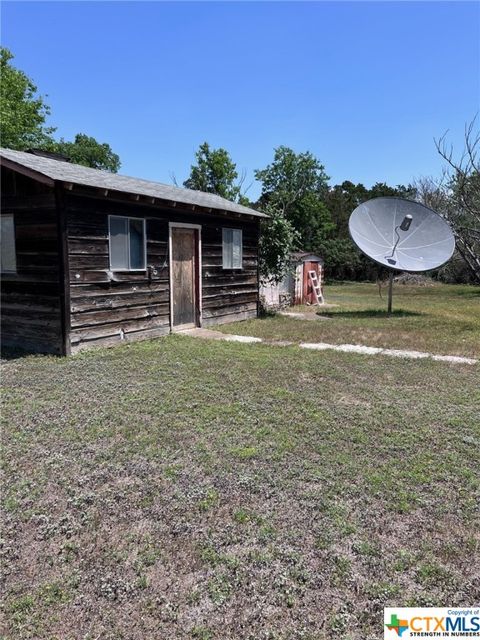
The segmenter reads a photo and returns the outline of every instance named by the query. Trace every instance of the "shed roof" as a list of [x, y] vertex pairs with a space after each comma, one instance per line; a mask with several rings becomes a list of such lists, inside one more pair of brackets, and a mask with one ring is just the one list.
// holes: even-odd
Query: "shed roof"
[[160, 183], [126, 176], [90, 168], [84, 166], [29, 153], [0, 148], [0, 158], [7, 161], [9, 167], [13, 163], [18, 166], [55, 181], [121, 192], [135, 195], [151, 197], [173, 202], [219, 210], [226, 212], [263, 218], [267, 216], [261, 212], [230, 201], [217, 195], [194, 190], [186, 189]]
[[315, 262], [319, 262], [323, 264], [323, 259], [319, 256], [310, 252], [299, 251], [297, 252], [292, 252], [290, 255], [291, 260], [295, 262], [303, 262], [308, 261]]

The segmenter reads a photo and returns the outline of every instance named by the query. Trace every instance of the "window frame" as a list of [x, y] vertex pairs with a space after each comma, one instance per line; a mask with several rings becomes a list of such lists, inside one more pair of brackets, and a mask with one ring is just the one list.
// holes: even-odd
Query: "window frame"
[[[108, 219], [108, 231], [109, 253], [109, 267], [111, 272], [134, 272], [139, 273], [147, 271], [147, 246], [146, 223], [146, 219], [141, 217], [117, 215], [118, 214], [109, 214]], [[129, 266], [127, 267], [112, 267], [112, 252], [111, 219], [116, 218], [128, 220], [127, 243], [127, 255]], [[131, 254], [130, 247], [130, 220], [141, 221], [142, 223], [143, 239], [143, 248], [144, 266], [141, 268], [131, 268], [130, 265]]]
[[[222, 227], [222, 270], [243, 270], [243, 229], [236, 227]], [[236, 231], [240, 233], [240, 254], [239, 258], [240, 266], [233, 266], [233, 241], [234, 235], [232, 232], [232, 266], [225, 266], [225, 231]]]
[[14, 267], [10, 269], [3, 268], [3, 266], [0, 262], [0, 273], [7, 275], [16, 275], [18, 272], [17, 256], [16, 237], [16, 233], [15, 214], [11, 213], [2, 214], [1, 215], [1, 219], [11, 218], [12, 222], [13, 240], [13, 245]]

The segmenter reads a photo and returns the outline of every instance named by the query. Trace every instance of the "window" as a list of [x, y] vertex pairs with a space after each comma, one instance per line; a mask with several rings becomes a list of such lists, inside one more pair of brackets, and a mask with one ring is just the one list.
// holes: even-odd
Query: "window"
[[223, 228], [223, 269], [242, 269], [242, 230], [237, 229]]
[[109, 216], [109, 235], [110, 257], [110, 268], [113, 270], [145, 270], [146, 266], [146, 244], [145, 219], [132, 218], [116, 216]]
[[1, 215], [1, 272], [16, 272], [16, 260], [15, 237], [15, 228], [13, 215]]

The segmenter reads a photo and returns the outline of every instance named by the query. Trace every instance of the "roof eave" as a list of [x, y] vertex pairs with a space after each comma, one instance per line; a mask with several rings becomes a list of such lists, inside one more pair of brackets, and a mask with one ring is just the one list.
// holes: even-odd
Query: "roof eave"
[[37, 181], [52, 187], [55, 185], [55, 180], [38, 171], [32, 169], [21, 164], [11, 160], [1, 155], [0, 164], [21, 174], [31, 178]]
[[164, 206], [178, 209], [182, 208], [212, 215], [220, 215], [227, 216], [231, 218], [241, 218], [253, 220], [257, 220], [269, 217], [261, 212], [252, 211], [252, 213], [231, 211], [225, 209], [200, 205], [193, 203], [187, 203], [176, 200], [147, 195], [141, 193], [86, 185], [77, 182], [58, 180], [52, 181], [52, 185], [56, 182], [72, 193], [75, 187], [76, 194], [85, 197], [116, 197], [120, 200], [126, 198], [137, 202], [146, 206]]

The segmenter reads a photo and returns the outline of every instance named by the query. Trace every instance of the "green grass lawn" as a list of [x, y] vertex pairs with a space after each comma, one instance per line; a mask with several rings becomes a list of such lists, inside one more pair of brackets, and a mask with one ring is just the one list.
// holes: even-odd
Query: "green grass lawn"
[[[380, 299], [378, 286], [373, 283], [351, 283], [325, 287], [326, 302], [339, 306], [319, 312], [330, 319], [316, 322], [301, 321], [279, 315], [225, 326], [221, 330], [232, 333], [256, 336], [272, 340], [283, 340], [361, 344], [373, 346], [424, 351], [448, 355], [480, 356], [480, 287], [436, 284], [428, 286], [394, 285], [393, 312], [391, 318], [386, 315], [387, 291], [384, 286]], [[309, 311], [315, 314], [317, 307], [294, 307], [291, 311]]]
[[478, 367], [328, 352], [306, 352], [298, 348], [205, 341], [176, 335], [154, 341], [89, 352], [71, 358], [25, 357], [3, 364], [3, 552], [5, 621], [2, 638], [46, 640], [150, 640], [179, 639], [376, 640], [383, 636], [383, 606], [457, 606], [479, 601], [480, 376]]

